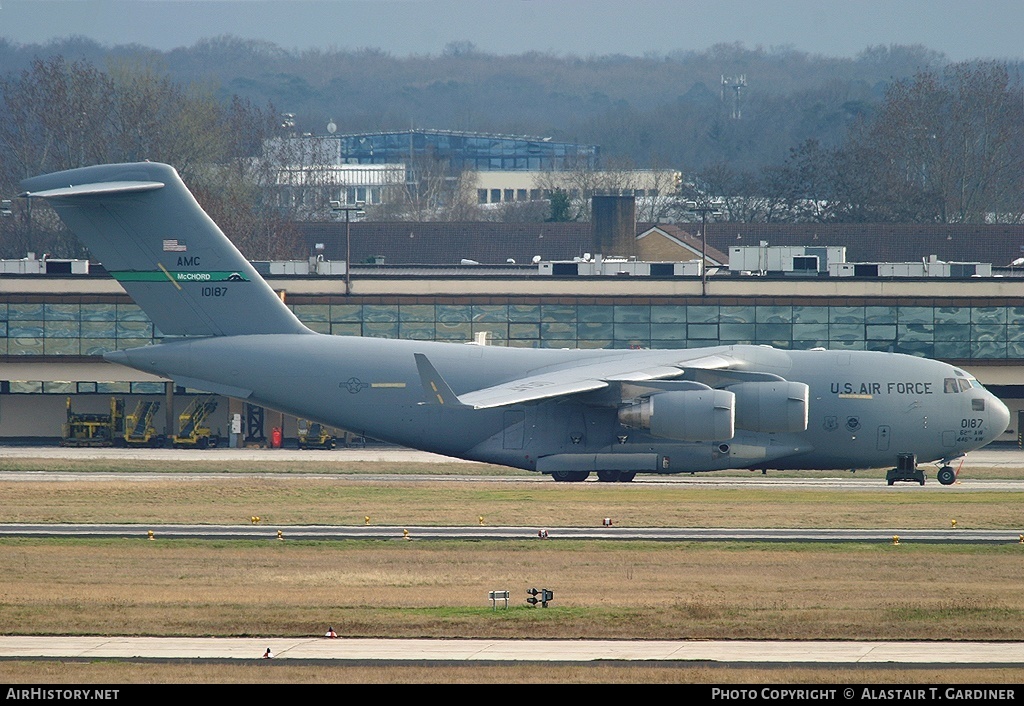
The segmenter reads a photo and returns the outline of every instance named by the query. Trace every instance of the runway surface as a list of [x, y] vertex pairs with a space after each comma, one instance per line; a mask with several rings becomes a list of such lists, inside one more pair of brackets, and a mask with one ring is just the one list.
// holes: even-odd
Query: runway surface
[[[475, 464], [473, 462], [400, 447], [383, 445], [370, 445], [365, 447], [340, 448], [328, 450], [266, 449], [242, 449], [220, 448], [201, 450], [193, 449], [114, 448], [110, 447], [78, 448], [51, 446], [0, 446], [0, 458], [101, 459], [124, 459], [174, 461], [195, 461], [200, 460], [223, 461], [257, 461], [262, 460], [340, 463], [362, 461], [377, 461], [423, 463], [458, 463]], [[963, 466], [1024, 468], [1024, 450], [1011, 446], [988, 446], [967, 455]], [[959, 460], [952, 464], [955, 469]], [[637, 478], [650, 477], [642, 474]]]
[[[166, 463], [166, 471], [133, 471], [126, 462], [125, 470], [110, 471], [12, 470], [0, 471], [0, 481], [93, 481], [146, 482], [176, 478], [197, 482], [254, 476], [265, 478], [330, 478], [339, 482], [422, 481], [455, 483], [478, 482], [521, 484], [554, 482], [549, 476], [511, 469], [495, 474], [491, 466], [393, 446], [300, 451], [293, 449], [130, 449], [0, 446], [0, 460], [23, 459], [137, 461]], [[784, 477], [775, 472], [738, 472], [734, 471], [665, 475], [640, 473], [632, 483], [725, 488], [851, 490], [889, 492], [951, 492], [1003, 491], [1024, 492], [1024, 479], [980, 479], [971, 477], [971, 468], [1024, 469], [1024, 450], [1004, 446], [973, 451], [964, 463], [962, 476], [952, 486], [944, 486], [935, 481], [935, 469], [925, 464], [926, 486], [901, 482], [889, 487], [881, 477], [867, 477], [845, 470], [812, 473], [805, 477]], [[463, 467], [456, 473], [396, 473], [352, 472], [345, 468], [346, 464], [365, 462], [436, 464], [458, 464]], [[175, 470], [175, 463], [187, 464], [201, 461], [213, 466], [220, 462], [245, 462], [252, 465], [253, 470], [209, 471]], [[301, 463], [309, 470], [260, 470], [261, 464], [270, 462]], [[596, 473], [586, 482], [597, 483]]]
[[0, 659], [60, 658], [82, 660], [110, 659], [125, 660], [261, 659], [269, 647], [274, 659], [373, 662], [527, 662], [658, 661], [783, 664], [955, 665], [1024, 666], [1024, 643], [774, 641], [676, 641], [415, 639], [241, 638], [196, 638], [0, 636]]
[[173, 461], [257, 461], [262, 460], [340, 463], [362, 461], [412, 462], [419, 463], [460, 463], [471, 464], [475, 462], [390, 445], [371, 445], [364, 447], [339, 448], [330, 450], [317, 450], [241, 448], [219, 448], [203, 449], [85, 447], [35, 446], [0, 446], [0, 458], [91, 459], [117, 459]]
[[84, 524], [32, 524], [0, 523], [0, 537], [66, 537], [87, 538], [108, 537], [160, 539], [245, 540], [269, 541], [362, 539], [415, 541], [432, 540], [530, 540], [545, 541], [574, 540], [717, 541], [778, 542], [825, 542], [1007, 544], [1024, 544], [1024, 527], [1020, 530], [942, 529], [827, 529], [812, 528], [790, 529], [757, 528], [547, 527], [421, 526], [198, 525]]

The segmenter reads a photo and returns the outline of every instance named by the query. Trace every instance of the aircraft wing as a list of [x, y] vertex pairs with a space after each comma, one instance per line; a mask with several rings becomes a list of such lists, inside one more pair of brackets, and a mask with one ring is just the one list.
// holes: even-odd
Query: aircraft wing
[[[464, 406], [481, 409], [498, 407], [598, 390], [608, 387], [613, 382], [638, 382], [676, 378], [684, 375], [688, 368], [718, 369], [731, 367], [735, 362], [723, 356], [711, 355], [667, 364], [650, 362], [646, 365], [630, 356], [609, 360], [601, 360], [539, 373], [457, 396], [457, 403]], [[430, 382], [439, 377], [423, 356], [417, 357], [425, 389], [432, 389]], [[433, 386], [435, 390], [440, 383], [435, 382]], [[445, 399], [443, 393], [438, 399]]]
[[567, 380], [566, 370], [517, 379], [510, 382], [464, 394], [459, 397], [459, 401], [468, 406], [478, 409], [490, 408], [511, 405], [531, 401], [597, 390], [607, 387], [609, 383], [598, 378], [589, 378], [574, 376]]

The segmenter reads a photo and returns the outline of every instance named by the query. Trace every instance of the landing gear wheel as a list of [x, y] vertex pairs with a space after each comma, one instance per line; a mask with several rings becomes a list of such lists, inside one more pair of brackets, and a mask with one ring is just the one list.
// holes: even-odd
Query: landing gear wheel
[[599, 481], [604, 482], [616, 482], [621, 480], [621, 471], [612, 471], [606, 470], [604, 471], [598, 471], [597, 473]]
[[634, 472], [621, 472], [618, 478], [619, 482], [631, 482], [634, 480], [636, 473]]
[[551, 474], [553, 479], [557, 482], [581, 482], [586, 480], [590, 473], [586, 471], [556, 471]]
[[937, 473], [937, 480], [943, 485], [952, 485], [956, 479], [956, 474], [950, 466], [942, 466]]

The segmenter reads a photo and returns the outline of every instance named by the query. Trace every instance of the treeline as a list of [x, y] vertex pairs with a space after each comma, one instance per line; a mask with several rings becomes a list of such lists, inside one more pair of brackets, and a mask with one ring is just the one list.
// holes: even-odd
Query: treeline
[[[209, 86], [221, 103], [234, 96], [294, 114], [298, 133], [322, 134], [332, 118], [342, 133], [419, 128], [549, 136], [555, 139], [598, 144], [607, 157], [645, 167], [670, 166], [692, 172], [723, 161], [745, 170], [783, 161], [791, 147], [811, 138], [831, 147], [842, 141], [849, 126], [879, 103], [889, 82], [926, 70], [936, 70], [948, 63], [941, 54], [916, 46], [870, 47], [853, 60], [811, 55], [791, 49], [748, 49], [741, 45], [719, 45], [702, 52], [675, 52], [635, 57], [618, 55], [579, 57], [533, 52], [509, 56], [488, 55], [467, 42], [452, 43], [439, 55], [398, 57], [376, 49], [286, 51], [270, 43], [225, 36], [200, 41], [192, 46], [161, 52], [136, 46], [106, 47], [78, 37], [42, 46], [18, 45], [0, 40], [0, 74], [27, 69], [35, 58], [58, 56], [106, 67], [110, 61], [152, 65], [178, 84]], [[747, 87], [740, 91], [741, 120], [732, 120], [735, 92], [722, 87], [722, 77], [746, 76]]]
[[[102, 163], [151, 160], [174, 164], [204, 207], [248, 256], [255, 257], [292, 256], [299, 238], [288, 217], [267, 199], [268, 165], [260, 160], [265, 139], [275, 133], [278, 117], [275, 110], [235, 97], [225, 103], [200, 84], [176, 82], [163, 73], [127, 60], [110, 62], [105, 71], [89, 61], [52, 57], [34, 60], [27, 69], [0, 76], [0, 194], [7, 198], [19, 193], [19, 182], [28, 176]], [[51, 209], [17, 198], [0, 222], [0, 257], [22, 257], [28, 252], [64, 257], [83, 256], [80, 246], [63, 231]]]
[[[627, 173], [630, 167], [679, 170], [691, 188], [670, 198], [656, 214], [687, 214], [684, 200], [720, 199], [726, 220], [771, 222], [1020, 222], [1024, 217], [1024, 111], [1019, 66], [1000, 62], [947, 63], [942, 56], [919, 47], [872, 48], [853, 60], [816, 57], [789, 50], [766, 51], [726, 45], [703, 52], [640, 57], [568, 57], [534, 53], [508, 57], [484, 54], [467, 43], [452, 44], [439, 56], [398, 58], [376, 50], [289, 53], [271, 45], [225, 37], [164, 53], [137, 47], [106, 48], [80, 38], [39, 48], [0, 41], [0, 197], [10, 198], [26, 176], [96, 163], [148, 159], [175, 165], [207, 210], [252, 259], [305, 255], [291, 225], [300, 207], [275, 201], [275, 167], [263, 151], [267, 138], [292, 133], [322, 134], [330, 118], [345, 132], [429, 128], [539, 135], [600, 145], [605, 166]], [[53, 214], [16, 200], [11, 217], [0, 218], [0, 256], [21, 256], [28, 251], [76, 256], [74, 242], [61, 236]], [[451, 218], [496, 217], [474, 213], [473, 201], [430, 188], [431, 165], [418, 166], [418, 202], [385, 217], [436, 219], [445, 205]], [[721, 76], [746, 76], [747, 86], [737, 95], [720, 87]], [[510, 220], [553, 218], [551, 211], [531, 209], [502, 215]], [[294, 114], [293, 125], [281, 127], [284, 112]], [[278, 155], [279, 162], [295, 165], [297, 156]]]
[[1006, 64], [988, 62], [950, 65], [939, 71], [921, 72], [890, 84], [879, 106], [852, 125], [844, 141], [833, 147], [811, 138], [794, 147], [782, 165], [768, 165], [758, 170], [741, 170], [726, 162], [702, 169], [698, 177], [699, 195], [721, 197], [727, 220], [755, 222], [819, 222], [1018, 223], [1024, 221], [1024, 107], [1020, 78], [1011, 75]]

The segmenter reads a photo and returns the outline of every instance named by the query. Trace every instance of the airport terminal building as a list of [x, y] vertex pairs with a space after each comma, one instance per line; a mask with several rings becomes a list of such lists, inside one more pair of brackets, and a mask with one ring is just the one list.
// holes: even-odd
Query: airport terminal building
[[[646, 263], [636, 260], [596, 261], [543, 262], [526, 265], [447, 267], [356, 265], [346, 274], [343, 263], [296, 263], [297, 267], [259, 265], [270, 283], [308, 328], [327, 334], [528, 347], [581, 348], [683, 348], [748, 343], [795, 349], [882, 350], [941, 359], [962, 366], [1007, 403], [1013, 416], [1003, 441], [1017, 441], [1024, 400], [1024, 300], [1020, 296], [1022, 281], [1011, 270], [984, 276], [962, 269], [940, 275], [905, 272], [809, 274], [687, 269], [680, 263]], [[0, 442], [58, 441], [69, 413], [103, 414], [111, 409], [111, 399], [121, 399], [129, 412], [141, 400], [161, 403], [152, 423], [163, 434], [172, 435], [183, 411], [201, 395], [150, 375], [103, 361], [102, 353], [157, 343], [163, 336], [114, 280], [94, 265], [89, 274], [76, 273], [62, 263], [53, 263], [53, 272], [8, 271], [0, 275]], [[295, 437], [298, 421], [269, 409], [256, 414], [240, 401], [216, 397], [207, 422], [215, 435], [229, 438], [236, 413], [248, 421], [238, 438], [255, 438], [279, 428], [286, 442]], [[249, 428], [255, 419], [266, 428]]]

